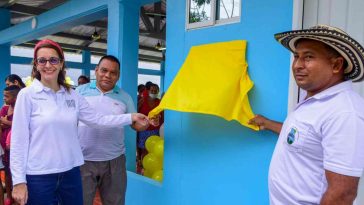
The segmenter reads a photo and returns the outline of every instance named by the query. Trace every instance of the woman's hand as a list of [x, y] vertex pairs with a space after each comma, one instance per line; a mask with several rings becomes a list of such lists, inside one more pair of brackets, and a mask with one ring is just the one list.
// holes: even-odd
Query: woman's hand
[[26, 183], [22, 183], [14, 185], [13, 189], [12, 194], [13, 199], [20, 205], [25, 205], [27, 202], [28, 198], [28, 194], [27, 187]]
[[149, 121], [151, 125], [156, 127], [160, 125], [160, 122], [161, 116], [159, 113], [158, 115], [152, 118], [149, 118]]

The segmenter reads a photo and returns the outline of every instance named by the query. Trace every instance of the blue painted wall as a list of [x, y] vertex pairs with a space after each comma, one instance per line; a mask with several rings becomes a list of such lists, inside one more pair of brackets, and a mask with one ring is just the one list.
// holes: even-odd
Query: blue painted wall
[[[8, 45], [0, 45], [0, 96], [3, 96], [3, 90], [5, 87], [5, 83], [4, 81], [5, 77], [9, 75], [10, 73], [10, 46]], [[10, 27], [10, 12], [6, 9], [0, 8], [0, 30]]]
[[[185, 205], [198, 204], [232, 204], [265, 205], [269, 204], [267, 177], [270, 160], [276, 142], [277, 136], [269, 132], [256, 132], [242, 126], [235, 121], [229, 122], [217, 117], [206, 115], [166, 111], [165, 116], [165, 141], [164, 180], [161, 187], [146, 182], [140, 183], [141, 179], [129, 173], [127, 204], [181, 204]], [[168, 0], [167, 5], [167, 47], [165, 71], [165, 87], [168, 88], [184, 61], [191, 46], [215, 42], [243, 39], [248, 41], [247, 53], [248, 71], [255, 85], [249, 95], [251, 104], [254, 112], [263, 114], [276, 120], [285, 120], [287, 105], [289, 72], [290, 54], [274, 40], [273, 34], [282, 31], [289, 30], [292, 26], [292, 0], [278, 0], [274, 1], [266, 0], [242, 0], [242, 13], [240, 23], [211, 27], [186, 31], [185, 26], [185, 14], [186, 2], [182, 0]]]

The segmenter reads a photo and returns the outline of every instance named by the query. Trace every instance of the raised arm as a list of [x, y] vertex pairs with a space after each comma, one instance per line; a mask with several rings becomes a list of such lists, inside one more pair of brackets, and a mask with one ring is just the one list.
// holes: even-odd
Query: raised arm
[[254, 125], [260, 126], [259, 127], [259, 129], [262, 130], [269, 130], [279, 135], [280, 132], [282, 128], [282, 123], [271, 120], [261, 115], [256, 115], [255, 117], [249, 120], [249, 124]]
[[79, 120], [86, 124], [86, 125], [94, 127], [116, 127], [128, 125], [132, 125], [134, 123], [144, 125], [149, 123], [148, 118], [144, 114], [138, 113], [131, 113], [116, 115], [103, 115], [96, 112], [94, 110], [89, 104], [85, 98], [77, 93], [74, 94], [77, 95], [79, 106]]

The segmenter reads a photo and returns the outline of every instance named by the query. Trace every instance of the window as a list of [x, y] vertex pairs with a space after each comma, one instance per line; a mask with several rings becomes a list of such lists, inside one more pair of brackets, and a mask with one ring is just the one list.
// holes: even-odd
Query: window
[[32, 67], [30, 64], [11, 64], [11, 74], [16, 74], [20, 77], [22, 78], [23, 82], [25, 82], [25, 79], [31, 75]]
[[91, 64], [98, 64], [102, 56], [95, 55], [91, 55]]
[[240, 22], [241, 0], [188, 0], [187, 3], [187, 15], [186, 13], [187, 19], [187, 29], [190, 29], [215, 25], [218, 24], [223, 24], [236, 22]]
[[82, 70], [77, 68], [67, 68], [66, 71], [66, 75], [70, 77], [72, 83], [71, 84], [71, 85], [76, 86], [78, 85], [78, 78], [81, 74], [82, 76]]
[[161, 85], [161, 76], [150, 75], [146, 75], [140, 74], [138, 76], [138, 85], [140, 84], [144, 84], [145, 86], [146, 82], [150, 81], [159, 86], [160, 89]]
[[138, 68], [146, 69], [157, 70], [161, 70], [161, 66], [160, 63], [152, 62], [142, 61], [138, 61]]
[[22, 47], [16, 46], [11, 46], [11, 56], [27, 57], [32, 58], [33, 58], [34, 50], [33, 48]]
[[64, 56], [66, 61], [71, 62], [80, 62], [81, 64], [82, 60], [82, 56], [81, 54], [66, 52], [64, 52]]

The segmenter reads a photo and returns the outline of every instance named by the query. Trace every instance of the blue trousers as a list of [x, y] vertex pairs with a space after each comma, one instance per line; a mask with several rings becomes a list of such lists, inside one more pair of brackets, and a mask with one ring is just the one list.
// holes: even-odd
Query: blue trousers
[[82, 205], [83, 203], [82, 185], [80, 171], [79, 167], [76, 167], [68, 171], [60, 173], [40, 175], [27, 175], [28, 199], [27, 205]]

